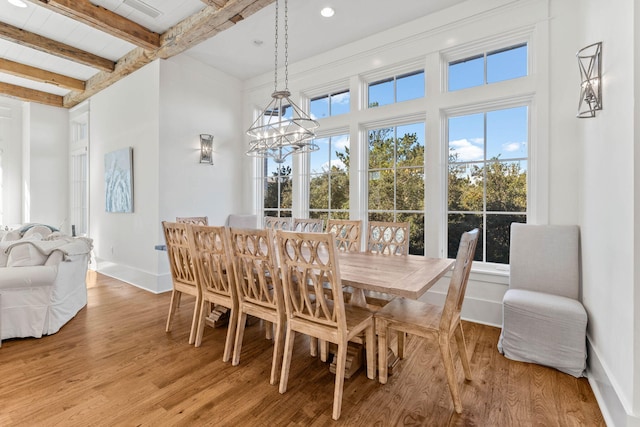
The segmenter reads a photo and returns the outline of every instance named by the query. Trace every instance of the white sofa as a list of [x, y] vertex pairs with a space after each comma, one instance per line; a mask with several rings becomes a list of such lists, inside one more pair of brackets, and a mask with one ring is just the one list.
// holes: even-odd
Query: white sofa
[[0, 232], [0, 321], [0, 339], [23, 337], [38, 337], [55, 333], [87, 304], [86, 276], [92, 243], [91, 239], [73, 237], [54, 232], [48, 227], [34, 226], [8, 232]]

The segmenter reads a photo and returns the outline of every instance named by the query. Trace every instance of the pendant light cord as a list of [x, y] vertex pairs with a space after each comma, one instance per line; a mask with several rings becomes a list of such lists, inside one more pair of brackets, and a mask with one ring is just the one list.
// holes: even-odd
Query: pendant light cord
[[275, 65], [274, 70], [275, 68], [274, 77], [274, 92], [278, 91], [277, 90], [278, 76], [278, 38], [279, 40], [278, 33], [278, 29], [279, 17], [278, 12], [279, 8], [279, 4], [278, 0], [276, 0], [275, 5]]
[[288, 0], [285, 0], [285, 21], [284, 19], [285, 27], [285, 90], [288, 91]]

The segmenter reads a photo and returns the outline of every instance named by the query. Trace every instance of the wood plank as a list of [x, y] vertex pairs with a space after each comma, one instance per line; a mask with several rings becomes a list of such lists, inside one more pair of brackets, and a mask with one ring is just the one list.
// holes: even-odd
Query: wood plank
[[49, 93], [7, 83], [0, 82], [0, 93], [6, 96], [18, 99], [25, 101], [32, 102], [59, 107], [63, 107], [63, 97], [61, 96]]
[[108, 72], [113, 71], [116, 63], [112, 61], [74, 47], [7, 24], [0, 22], [0, 37], [8, 41], [66, 59]]
[[[226, 328], [207, 328], [201, 348], [190, 346], [187, 342], [195, 298], [185, 297], [177, 311], [172, 333], [165, 333], [164, 328], [169, 305], [170, 293], [156, 295], [106, 276], [88, 272], [88, 305], [56, 334], [39, 338], [11, 339], [3, 341], [0, 351], [0, 425], [206, 425], [210, 424], [251, 426], [274, 425], [322, 426], [331, 424], [334, 377], [318, 358], [309, 357], [308, 337], [297, 333], [287, 393], [281, 395], [276, 387], [269, 385], [268, 373], [271, 366], [272, 342], [265, 339], [265, 324], [260, 322], [246, 329], [241, 363], [238, 367], [222, 361]], [[576, 378], [542, 366], [512, 361], [499, 354], [495, 346], [501, 329], [463, 321], [473, 375], [473, 381], [465, 381], [460, 368], [457, 375], [464, 410], [461, 415], [454, 412], [435, 340], [408, 336], [406, 356], [386, 385], [367, 379], [362, 370], [345, 382], [340, 424], [349, 426], [392, 425], [421, 425], [436, 426], [459, 425], [496, 426], [519, 425], [573, 425], [606, 426], [586, 377]]]
[[83, 91], [85, 87], [85, 82], [81, 80], [76, 79], [63, 75], [31, 66], [0, 58], [0, 71], [19, 77], [25, 78], [44, 83], [50, 84], [67, 89], [79, 91]]
[[64, 97], [64, 107], [70, 108], [76, 105], [154, 60], [160, 58], [165, 59], [183, 52], [201, 42], [234, 25], [234, 21], [240, 16], [244, 19], [254, 13], [273, 2], [275, 0], [228, 0], [223, 8], [206, 7], [196, 14], [185, 19], [161, 35], [161, 47], [152, 51], [137, 48], [131, 51], [118, 61], [113, 72], [100, 72], [90, 78], [87, 82], [85, 92], [72, 91]]
[[152, 50], [160, 47], [160, 35], [146, 28], [139, 24], [113, 12], [101, 6], [93, 4], [88, 0], [28, 0], [34, 3], [75, 20], [81, 22], [106, 33], [127, 41], [139, 47]]
[[201, 1], [209, 6], [213, 6], [218, 8], [222, 8], [226, 4], [228, 0], [203, 0]]

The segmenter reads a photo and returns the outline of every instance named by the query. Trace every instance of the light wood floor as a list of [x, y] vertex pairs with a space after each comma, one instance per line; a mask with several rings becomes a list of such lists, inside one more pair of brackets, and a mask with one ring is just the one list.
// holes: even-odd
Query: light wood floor
[[336, 424], [351, 426], [602, 426], [604, 422], [587, 379], [577, 379], [549, 368], [507, 360], [495, 350], [500, 329], [472, 323], [464, 323], [474, 380], [463, 383], [461, 368], [458, 374], [464, 411], [460, 416], [454, 412], [435, 343], [411, 338], [407, 342], [408, 355], [386, 385], [367, 379], [362, 370], [345, 382], [341, 420], [331, 421], [334, 378], [327, 365], [308, 355], [309, 346], [304, 336], [297, 337], [287, 394], [279, 395], [277, 386], [269, 386], [272, 343], [264, 339], [264, 326], [259, 323], [247, 328], [240, 367], [221, 362], [225, 330], [207, 328], [201, 348], [186, 344], [194, 299], [185, 297], [176, 317], [173, 331], [167, 335], [164, 330], [170, 294], [154, 295], [108, 277], [89, 273], [89, 304], [56, 334], [38, 339], [15, 339], [4, 341], [0, 350], [0, 426], [165, 426], [169, 425], [262, 426], [322, 426]]

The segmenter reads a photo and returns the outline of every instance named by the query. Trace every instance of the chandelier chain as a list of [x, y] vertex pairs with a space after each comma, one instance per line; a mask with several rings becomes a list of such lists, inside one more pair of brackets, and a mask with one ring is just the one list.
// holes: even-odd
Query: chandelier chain
[[278, 16], [279, 4], [278, 0], [276, 0], [275, 5], [275, 61], [274, 84], [274, 91], [277, 91], [278, 75], [278, 38], [279, 40], [278, 33], [278, 26], [279, 18]]
[[285, 27], [285, 86], [285, 90], [288, 90], [288, 0], [285, 0], [285, 21], [284, 19]]

